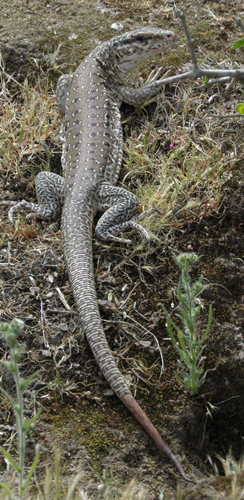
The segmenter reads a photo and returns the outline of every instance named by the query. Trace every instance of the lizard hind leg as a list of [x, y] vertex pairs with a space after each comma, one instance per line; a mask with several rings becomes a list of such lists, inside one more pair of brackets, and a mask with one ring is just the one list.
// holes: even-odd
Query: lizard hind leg
[[8, 217], [11, 224], [13, 225], [13, 213], [23, 207], [32, 211], [26, 217], [26, 221], [36, 217], [44, 219], [56, 219], [61, 213], [64, 197], [64, 181], [62, 177], [56, 174], [49, 172], [40, 172], [36, 178], [35, 182], [36, 192], [38, 203], [34, 203], [23, 200], [19, 202], [10, 209], [8, 213]]
[[132, 241], [116, 236], [125, 229], [129, 227], [133, 227], [140, 231], [148, 241], [150, 241], [150, 237], [146, 230], [139, 224], [137, 222], [155, 210], [153, 209], [149, 210], [135, 217], [131, 218], [133, 214], [139, 209], [139, 203], [136, 196], [132, 193], [122, 188], [105, 183], [103, 183], [98, 190], [96, 194], [96, 199], [98, 211], [106, 211], [100, 218], [96, 226], [96, 233], [98, 238], [103, 241], [110, 240], [126, 243], [132, 243]]

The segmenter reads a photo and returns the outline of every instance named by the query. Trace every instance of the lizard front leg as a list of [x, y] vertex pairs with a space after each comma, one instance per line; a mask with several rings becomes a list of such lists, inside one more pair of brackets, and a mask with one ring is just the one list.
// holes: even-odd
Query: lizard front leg
[[143, 86], [137, 89], [129, 88], [122, 86], [117, 89], [118, 94], [121, 100], [135, 107], [138, 107], [144, 104], [147, 99], [154, 96], [158, 94], [162, 88], [163, 84], [161, 81], [162, 79], [156, 80], [162, 68], [160, 68], [154, 72], [152, 72], [150, 76]]

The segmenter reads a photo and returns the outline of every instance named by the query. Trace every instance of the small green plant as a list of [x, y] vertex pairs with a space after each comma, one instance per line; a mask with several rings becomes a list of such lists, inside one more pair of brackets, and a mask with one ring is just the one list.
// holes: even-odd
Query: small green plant
[[[231, 48], [235, 50], [239, 48], [244, 46], [244, 39], [240, 39], [234, 43]], [[244, 103], [242, 102], [243, 103], [238, 103], [236, 106], [237, 112], [243, 115], [244, 113]]]
[[167, 328], [173, 344], [179, 355], [178, 363], [180, 367], [180, 372], [176, 374], [177, 381], [184, 387], [190, 390], [192, 395], [196, 394], [200, 385], [203, 383], [206, 373], [204, 373], [204, 363], [202, 355], [205, 347], [203, 344], [209, 332], [212, 318], [212, 306], [209, 307], [208, 323], [204, 333], [200, 336], [199, 329], [199, 325], [197, 321], [201, 306], [197, 300], [197, 296], [203, 291], [202, 276], [191, 286], [189, 272], [189, 267], [195, 264], [199, 261], [200, 257], [193, 253], [182, 253], [178, 256], [174, 256], [176, 262], [181, 269], [181, 275], [179, 279], [177, 290], [177, 295], [180, 302], [179, 307], [180, 313], [176, 314], [181, 320], [183, 325], [182, 329], [175, 323], [165, 309], [167, 324]]
[[[0, 331], [3, 333], [4, 337], [10, 348], [11, 361], [0, 361], [12, 374], [15, 382], [17, 396], [16, 400], [0, 385], [0, 389], [4, 396], [9, 400], [14, 410], [16, 422], [18, 441], [18, 464], [14, 457], [0, 445], [0, 449], [6, 461], [12, 465], [18, 476], [18, 484], [19, 498], [22, 499], [25, 491], [35, 470], [39, 457], [39, 451], [37, 445], [34, 459], [26, 478], [25, 475], [25, 460], [26, 434], [39, 416], [40, 412], [39, 412], [33, 417], [27, 420], [24, 416], [24, 412], [23, 397], [25, 389], [32, 379], [36, 376], [38, 372], [34, 373], [26, 379], [21, 378], [18, 365], [24, 346], [20, 346], [17, 339], [23, 328], [23, 321], [15, 319], [9, 324], [5, 323], [0, 323]], [[0, 481], [0, 485], [11, 499], [11, 491], [8, 485]]]
[[240, 39], [238, 40], [233, 44], [231, 48], [235, 50], [236, 49], [240, 48], [240, 47], [244, 46], [244, 39]]
[[244, 113], [244, 103], [238, 103], [236, 106], [237, 111], [241, 114], [243, 115]]

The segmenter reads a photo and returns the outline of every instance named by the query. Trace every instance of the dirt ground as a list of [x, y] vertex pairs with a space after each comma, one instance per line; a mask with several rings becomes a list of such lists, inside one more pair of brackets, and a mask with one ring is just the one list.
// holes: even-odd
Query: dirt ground
[[[94, 239], [94, 263], [99, 305], [107, 338], [119, 367], [131, 386], [131, 390], [188, 474], [197, 484], [186, 486], [180, 479], [182, 499], [231, 498], [231, 481], [223, 477], [224, 468], [217, 456], [225, 458], [230, 449], [234, 460], [239, 461], [243, 452], [244, 418], [244, 319], [244, 238], [243, 229], [244, 207], [244, 186], [243, 120], [234, 118], [216, 124], [212, 142], [222, 142], [224, 149], [220, 154], [233, 155], [219, 193], [219, 199], [198, 216], [189, 210], [170, 224], [152, 231], [156, 236], [148, 246], [135, 234], [136, 246], [132, 249], [123, 245], [105, 245]], [[1, 205], [1, 319], [8, 322], [14, 317], [21, 318], [26, 324], [21, 340], [26, 344], [21, 363], [22, 374], [26, 376], [38, 369], [40, 373], [26, 392], [25, 403], [28, 417], [33, 414], [33, 408], [43, 410], [28, 441], [27, 464], [33, 459], [35, 442], [41, 445], [41, 458], [37, 468], [38, 482], [45, 475], [45, 465], [53, 465], [55, 448], [60, 450], [63, 489], [75, 474], [81, 472], [80, 485], [91, 499], [120, 497], [120, 493], [132, 478], [147, 489], [145, 498], [151, 500], [176, 498], [178, 475], [172, 464], [161, 455], [119, 400], [113, 395], [98, 368], [81, 330], [64, 263], [59, 225], [38, 221], [35, 226], [26, 225], [22, 215], [17, 232], [10, 226], [7, 216], [8, 207]], [[178, 34], [180, 47], [164, 58], [166, 69], [180, 70], [189, 59], [184, 43], [183, 27], [172, 11], [172, 2], [139, 2], [52, 0], [48, 3], [16, 0], [10, 3], [0, 0], [2, 16], [0, 45], [6, 71], [22, 84], [26, 75], [31, 82], [39, 77], [44, 85], [47, 72], [51, 75], [53, 87], [62, 71], [69, 72], [99, 43], [119, 33], [112, 25], [122, 23], [124, 32], [144, 24], [155, 25], [173, 30]], [[202, 256], [199, 264], [190, 272], [193, 280], [202, 273], [206, 286], [202, 295], [201, 323], [206, 327], [209, 304], [213, 305], [213, 322], [204, 353], [207, 377], [197, 396], [192, 397], [176, 382], [177, 355], [168, 336], [162, 304], [169, 310], [177, 305], [175, 289], [180, 274], [172, 255], [190, 251]], [[179, 1], [176, 6], [184, 8], [192, 35], [201, 54], [209, 54], [211, 68], [219, 61], [234, 57], [230, 48], [234, 40], [241, 37], [232, 17], [240, 15], [244, 20], [242, 0], [233, 2]], [[30, 151], [22, 170], [6, 169], [1, 163], [6, 151], [0, 152], [0, 178], [3, 200], [35, 199], [33, 177], [38, 172], [46, 150], [43, 146], [43, 153], [34, 154]], [[1, 395], [0, 444], [5, 447], [12, 435], [15, 447], [13, 411], [9, 403]], [[204, 90], [204, 104], [207, 108], [211, 96], [217, 95], [227, 113], [233, 112], [234, 103], [243, 101], [243, 90], [239, 84], [227, 97], [222, 95], [223, 88]], [[125, 144], [146, 119], [143, 109], [134, 116], [131, 108], [123, 106]], [[166, 89], [168, 110], [181, 90], [192, 86], [192, 105], [187, 112], [189, 116], [196, 113], [198, 90], [193, 82], [183, 82]], [[51, 152], [50, 170], [60, 173], [61, 148], [48, 143]], [[176, 146], [181, 134], [171, 122], [165, 134], [165, 144], [170, 145], [173, 128]], [[1, 376], [3, 385], [10, 391], [14, 391], [12, 378], [4, 369]], [[204, 134], [200, 116], [195, 125], [196, 140]], [[155, 121], [156, 104], [152, 103], [146, 114], [149, 120]], [[7, 360], [8, 354], [4, 341], [0, 340], [0, 356]], [[160, 377], [161, 365], [158, 343], [164, 356], [165, 370]], [[137, 190], [136, 172], [127, 185]], [[49, 69], [59, 43], [58, 62]], [[244, 62], [244, 49], [240, 50], [235, 60]], [[151, 179], [149, 174], [141, 173], [140, 182]], [[185, 134], [191, 140], [194, 134], [186, 126]], [[209, 479], [214, 473], [213, 463], [221, 476]], [[184, 112], [182, 101], [177, 104], [178, 113]], [[0, 469], [5, 470], [5, 461], [0, 459]], [[110, 496], [103, 496], [107, 485]], [[56, 136], [61, 123], [56, 123]], [[17, 87], [12, 83], [13, 96]]]

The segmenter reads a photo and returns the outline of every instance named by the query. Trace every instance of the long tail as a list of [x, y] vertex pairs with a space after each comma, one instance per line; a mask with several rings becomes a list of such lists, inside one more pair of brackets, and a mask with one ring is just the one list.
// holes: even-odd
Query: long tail
[[103, 329], [97, 301], [94, 278], [92, 250], [92, 227], [93, 211], [89, 204], [90, 200], [87, 204], [80, 205], [76, 207], [74, 203], [66, 203], [63, 209], [62, 222], [62, 229], [64, 250], [69, 276], [78, 310], [87, 339], [96, 360], [104, 376], [112, 389], [149, 435], [155, 443], [159, 450], [169, 458], [174, 464], [184, 480], [189, 481], [183, 469], [178, 461], [166, 445], [156, 429], [133, 397], [122, 375], [118, 369], [107, 342]]
[[172, 461], [179, 472], [185, 481], [192, 482], [186, 475], [182, 467], [179, 462], [164, 442], [157, 430], [151, 422], [145, 413], [137, 402], [131, 394], [125, 396], [121, 399], [124, 404], [134, 416], [155, 443], [158, 449]]

